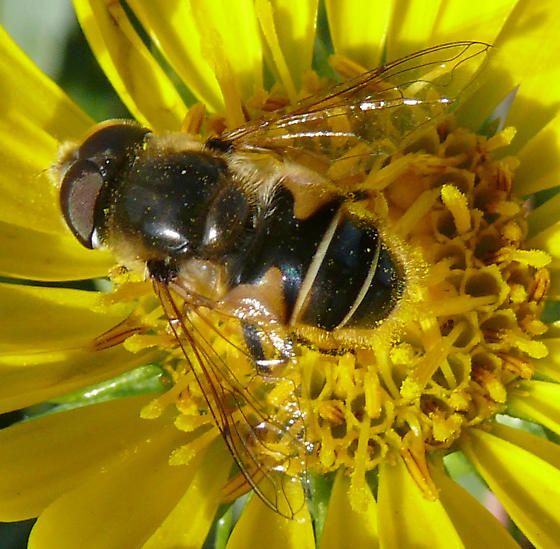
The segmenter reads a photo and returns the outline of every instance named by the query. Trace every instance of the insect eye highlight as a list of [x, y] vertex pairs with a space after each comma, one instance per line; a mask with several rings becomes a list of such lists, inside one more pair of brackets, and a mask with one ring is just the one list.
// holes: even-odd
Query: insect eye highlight
[[77, 160], [68, 170], [63, 179], [60, 192], [60, 202], [63, 215], [71, 231], [84, 247], [91, 249], [95, 247], [92, 239], [95, 228], [95, 206], [104, 181], [98, 167], [89, 160]]
[[133, 148], [142, 144], [149, 130], [131, 121], [108, 121], [96, 126], [92, 132], [85, 140], [79, 148], [79, 158], [88, 159], [120, 158]]

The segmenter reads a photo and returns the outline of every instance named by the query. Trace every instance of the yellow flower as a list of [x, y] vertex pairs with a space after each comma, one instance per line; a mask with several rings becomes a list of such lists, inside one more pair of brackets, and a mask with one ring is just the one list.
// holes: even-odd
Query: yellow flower
[[[364, 168], [352, 153], [328, 172], [332, 181], [367, 193], [367, 207], [402, 273], [395, 276], [404, 284], [380, 323], [344, 352], [328, 353], [298, 343], [296, 365], [270, 389], [262, 382], [263, 400], [280, 419], [286, 400], [296, 404], [305, 427], [304, 456], [282, 472], [311, 480], [309, 501], [297, 484], [285, 483], [303, 503], [292, 521], [269, 509], [261, 499], [239, 500], [232, 510], [219, 506], [249, 490], [241, 476], [230, 479], [233, 461], [211, 420], [202, 393], [171, 336], [149, 282], [116, 268], [110, 252], [84, 249], [71, 234], [59, 210], [58, 188], [48, 179], [63, 143], [80, 142], [94, 123], [30, 63], [3, 30], [0, 34], [1, 118], [0, 274], [11, 279], [1, 285], [0, 412], [53, 400], [147, 364], [161, 364], [170, 387], [159, 395], [139, 395], [75, 408], [9, 427], [0, 433], [0, 520], [11, 521], [40, 516], [31, 536], [30, 547], [201, 547], [218, 517], [216, 543], [231, 547], [314, 547], [391, 547], [515, 546], [513, 539], [494, 517], [449, 475], [450, 461], [464, 454], [519, 528], [536, 547], [555, 547], [560, 535], [560, 448], [550, 433], [560, 434], [559, 324], [544, 322], [560, 292], [560, 195], [548, 191], [557, 187], [560, 81], [558, 27], [560, 7], [551, 1], [452, 2], [379, 2], [327, 0], [326, 14], [334, 49], [333, 68], [347, 76], [440, 43], [469, 39], [494, 44], [473, 85], [467, 88], [453, 117], [426, 127], [404, 146], [391, 150], [386, 162]], [[323, 89], [327, 79], [311, 71], [318, 8], [317, 1], [127, 2], [137, 21], [119, 3], [106, 0], [74, 0], [76, 12], [95, 55], [121, 99], [139, 123], [158, 133], [199, 130], [207, 134], [237, 127], [250, 117]], [[61, 282], [106, 277], [109, 272], [115, 289], [108, 293], [11, 283], [15, 280]], [[300, 451], [287, 427], [275, 442], [282, 452]], [[176, 80], [212, 113], [206, 116], [200, 104], [188, 108]], [[137, 33], [141, 24], [159, 54], [155, 57]], [[317, 69], [324, 70], [324, 49], [315, 48]], [[526, 420], [537, 435], [520, 428], [513, 417]], [[265, 85], [265, 67], [275, 75], [275, 86]], [[238, 377], [244, 366], [241, 359], [231, 366]], [[215, 353], [227, 353], [215, 337]], [[507, 106], [507, 120], [495, 109]]]

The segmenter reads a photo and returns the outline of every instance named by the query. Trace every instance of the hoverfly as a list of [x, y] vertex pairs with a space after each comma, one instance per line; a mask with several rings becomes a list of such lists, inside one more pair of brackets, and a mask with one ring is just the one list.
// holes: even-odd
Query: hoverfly
[[[111, 121], [97, 125], [83, 142], [66, 154], [57, 167], [63, 216], [74, 235], [87, 248], [108, 247], [123, 267], [147, 271], [175, 337], [220, 432], [246, 481], [269, 507], [290, 518], [303, 503], [294, 504], [284, 483], [305, 473], [307, 454], [314, 450], [305, 433], [306, 418], [299, 401], [300, 386], [290, 386], [279, 400], [269, 398], [277, 385], [288, 379], [286, 368], [297, 369], [298, 345], [312, 345], [320, 349], [351, 349], [359, 344], [361, 333], [374, 330], [392, 314], [406, 288], [406, 267], [384, 240], [383, 231], [367, 208], [369, 196], [366, 178], [396, 152], [402, 151], [421, 129], [443, 117], [485, 59], [490, 46], [479, 42], [456, 42], [426, 49], [344, 82], [323, 93], [202, 142], [184, 133], [157, 135], [131, 121]], [[231, 367], [229, 355], [246, 362], [244, 373]], [[206, 335], [210, 332], [228, 349], [224, 355]], [[226, 332], [219, 318], [233, 324], [237, 339]]]

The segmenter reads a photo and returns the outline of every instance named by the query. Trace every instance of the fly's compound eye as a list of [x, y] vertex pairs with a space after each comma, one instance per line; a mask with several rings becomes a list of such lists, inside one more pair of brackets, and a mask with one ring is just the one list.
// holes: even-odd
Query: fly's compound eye
[[60, 191], [61, 209], [67, 224], [76, 238], [88, 249], [94, 249], [93, 237], [95, 230], [95, 205], [104, 181], [98, 167], [89, 160], [77, 160], [68, 170], [63, 179]]
[[60, 192], [61, 209], [67, 224], [74, 235], [84, 247], [91, 249], [97, 246], [96, 237], [96, 211], [100, 209], [97, 204], [98, 199], [104, 188], [111, 190], [118, 184], [118, 172], [131, 162], [135, 153], [144, 142], [149, 130], [133, 122], [116, 120], [102, 123], [94, 128], [76, 151], [75, 158], [63, 177]]
[[99, 166], [99, 171], [105, 179], [110, 178], [125, 163], [132, 152], [142, 145], [149, 130], [131, 121], [108, 121], [98, 125], [83, 142], [79, 148], [78, 158], [88, 160]]

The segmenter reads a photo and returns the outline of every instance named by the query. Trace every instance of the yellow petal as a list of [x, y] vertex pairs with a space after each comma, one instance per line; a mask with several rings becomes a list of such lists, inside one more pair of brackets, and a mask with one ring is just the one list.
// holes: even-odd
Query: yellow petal
[[533, 454], [560, 470], [560, 446], [542, 437], [533, 435], [526, 431], [510, 427], [499, 423], [495, 423], [492, 428], [492, 434], [525, 450]]
[[36, 516], [48, 505], [62, 494], [84, 480], [101, 472], [107, 464], [121, 460], [134, 451], [135, 447], [165, 427], [169, 417], [149, 421], [140, 419], [140, 410], [151, 398], [143, 396], [113, 401], [46, 416], [37, 420], [21, 423], [0, 431], [0, 519], [5, 521], [20, 520]]
[[0, 119], [0, 161], [2, 168], [0, 175], [0, 191], [2, 198], [0, 205], [0, 218], [3, 222], [29, 228], [43, 232], [62, 234], [66, 231], [59, 208], [58, 192], [49, 179], [46, 171], [56, 158], [58, 144], [55, 138], [27, 118], [23, 113], [13, 111]]
[[346, 477], [343, 471], [339, 470], [337, 474], [329, 502], [327, 515], [320, 545], [321, 549], [335, 549], [346, 546], [354, 549], [378, 547], [377, 522], [377, 505], [370, 491], [367, 492], [368, 502], [365, 512], [360, 512], [353, 509], [350, 502], [349, 492], [350, 488], [350, 479]]
[[396, 465], [384, 464], [380, 466], [378, 501], [379, 535], [381, 545], [387, 547], [425, 547], [427, 539], [431, 548], [445, 548], [464, 547], [460, 537], [445, 509], [440, 501], [430, 501], [424, 497], [401, 460]]
[[97, 59], [117, 93], [134, 117], [141, 123], [157, 131], [179, 130], [187, 110], [181, 98], [170, 80], [155, 60], [134, 29], [120, 3], [107, 0], [75, 0], [74, 5], [80, 24]]
[[466, 5], [464, 0], [447, 0], [442, 3], [434, 27], [433, 32], [428, 45], [465, 40], [476, 40], [492, 44], [516, 4], [518, 0], [500, 0], [489, 2], [482, 0], [475, 0]]
[[56, 159], [58, 143], [57, 139], [70, 139], [79, 137], [91, 123], [90, 119], [52, 82], [37, 69], [0, 27], [0, 71], [2, 115], [0, 122], [0, 163], [2, 167], [0, 174], [0, 220], [44, 232], [61, 233], [65, 230], [58, 208], [58, 197], [46, 174], [46, 170]]
[[437, 467], [433, 467], [431, 470], [434, 481], [439, 491], [439, 498], [448, 515], [453, 522], [463, 542], [465, 547], [474, 547], [487, 548], [494, 547], [515, 549], [519, 547], [501, 523], [479, 502], [461, 486], [448, 477], [446, 473]]
[[106, 276], [109, 270], [115, 264], [114, 260], [108, 253], [97, 251], [87, 250], [73, 237], [68, 233], [68, 237], [61, 237], [0, 222], [0, 275], [33, 280], [54, 281], [81, 280]]
[[[535, 361], [535, 368], [537, 373], [559, 383], [560, 383], [560, 337], [545, 337], [542, 342], [547, 346], [548, 354], [545, 358]], [[553, 281], [557, 279], [554, 277]]]
[[249, 98], [262, 88], [262, 48], [253, 1], [243, 0], [233, 3], [222, 0], [212, 2], [191, 2], [191, 7], [201, 38], [202, 53], [209, 61], [218, 79], [225, 102], [227, 119], [230, 126], [236, 126], [244, 122], [240, 100]]
[[538, 423], [560, 435], [560, 384], [542, 381], [524, 381], [519, 383], [518, 387], [511, 394], [508, 400], [508, 413], [512, 415]]
[[[557, 261], [555, 266], [551, 268], [550, 266], [548, 269], [550, 274], [551, 282], [549, 289], [548, 294], [549, 299], [556, 301], [560, 301], [560, 262]], [[557, 365], [560, 364], [560, 360], [557, 359], [556, 364], [556, 372], [557, 376], [560, 376], [560, 370]], [[556, 380], [560, 382], [560, 378]]]
[[[200, 462], [197, 458], [188, 466], [173, 467], [168, 464], [169, 456], [173, 449], [188, 440], [188, 436], [175, 429], [168, 417], [168, 424], [160, 424], [159, 430], [123, 451], [116, 460], [100, 469], [83, 483], [54, 502], [42, 513], [31, 534], [29, 545], [30, 549], [49, 548], [71, 549], [139, 547], [150, 537], [177, 503], [189, 485]], [[89, 444], [95, 444], [94, 438]], [[188, 529], [188, 520], [185, 525]]]
[[524, 144], [553, 118], [560, 106], [559, 67], [557, 61], [560, 51], [560, 44], [557, 38], [557, 22], [560, 16], [560, 4], [552, 0], [536, 3], [529, 0], [521, 0], [517, 4], [497, 39], [487, 68], [477, 81], [478, 90], [461, 109], [461, 120], [469, 121], [470, 127], [479, 127], [495, 108], [516, 86], [520, 86], [506, 122], [516, 127], [517, 134], [510, 150], [519, 150]]
[[419, 2], [410, 2], [406, 0], [396, 0], [391, 27], [387, 41], [388, 58], [397, 59], [411, 53], [436, 44], [431, 38], [440, 8], [441, 1]]
[[312, 54], [315, 41], [316, 21], [318, 5], [318, 0], [309, 0], [297, 2], [290, 0], [271, 0], [274, 12], [274, 20], [280, 46], [294, 82], [297, 88], [301, 87], [303, 75], [311, 68]]
[[292, 103], [296, 101], [296, 88], [279, 41], [277, 29], [271, 4], [269, 0], [255, 0], [255, 8], [262, 32], [271, 54], [273, 66], [280, 82], [283, 86], [289, 99]]
[[528, 195], [537, 191], [554, 187], [558, 185], [560, 170], [560, 156], [558, 152], [560, 148], [560, 116], [556, 116], [537, 133], [521, 150], [518, 155], [520, 165], [515, 173], [514, 188], [517, 193], [522, 196]]
[[9, 119], [14, 113], [20, 113], [29, 121], [49, 134], [59, 140], [76, 139], [82, 135], [92, 123], [91, 119], [46, 76], [32, 62], [15, 44], [4, 30], [0, 26], [0, 81], [2, 85], [0, 89], [0, 97], [2, 108], [2, 119]]
[[212, 111], [223, 111], [224, 105], [221, 92], [213, 70], [202, 54], [200, 43], [201, 38], [188, 2], [179, 2], [167, 3], [133, 0], [128, 3], [154, 42], [162, 52], [176, 73], [188, 87], [190, 91]]
[[126, 351], [121, 345], [102, 351], [66, 351], [46, 353], [14, 354], [5, 354], [0, 356], [0, 377], [2, 381], [0, 388], [0, 413], [23, 408], [33, 404], [43, 402], [102, 381], [110, 379], [122, 373], [143, 365], [152, 363], [159, 358], [158, 353], [146, 351], [134, 354]]
[[560, 505], [560, 470], [524, 449], [478, 429], [472, 429], [462, 442], [462, 449], [515, 522], [532, 543], [539, 547], [556, 547], [560, 538], [560, 523], [558, 512]]
[[326, 7], [330, 31], [336, 53], [342, 54], [360, 64], [365, 68], [369, 69], [379, 66], [382, 60], [383, 50], [393, 10], [393, 2], [389, 1], [381, 2], [373, 2], [369, 0], [346, 0], [342, 2], [337, 0], [326, 0]]
[[102, 293], [60, 288], [48, 288], [8, 284], [0, 284], [0, 352], [35, 351], [77, 348], [88, 343], [94, 338], [125, 319], [132, 310], [131, 304], [105, 305]]
[[397, 58], [421, 49], [444, 43], [469, 39], [493, 43], [515, 4], [517, 0], [502, 0], [490, 3], [483, 0], [476, 0], [472, 6], [470, 3], [467, 10], [463, 0], [453, 0], [422, 2], [409, 2], [401, 0], [395, 6], [392, 27], [388, 40], [388, 49], [390, 53], [390, 58]]
[[232, 464], [232, 460], [223, 441], [219, 440], [200, 456], [198, 463], [200, 463], [187, 488], [178, 503], [155, 532], [143, 546], [143, 549], [151, 549], [189, 547], [202, 547], [207, 536], [220, 503], [220, 492], [226, 480]]
[[560, 258], [560, 220], [553, 225], [537, 234], [528, 240], [526, 244], [529, 248], [544, 250], [550, 254], [554, 260], [552, 266], [558, 266]]
[[[552, 0], [541, 1], [537, 4], [528, 0], [522, 0], [514, 11], [510, 20], [498, 38], [496, 45], [504, 57], [504, 68], [508, 67], [514, 78], [515, 84], [520, 86], [508, 116], [508, 123], [516, 128], [517, 132], [511, 151], [517, 151], [542, 128], [555, 117], [560, 108], [560, 68], [557, 63], [560, 52], [560, 45], [557, 22], [560, 17], [560, 4]], [[536, 35], [527, 26], [534, 25], [538, 30]]]
[[[227, 545], [227, 549], [245, 549], [249, 547], [266, 547], [266, 549], [315, 549], [314, 535], [310, 516], [306, 506], [291, 520], [284, 517], [268, 508], [258, 497], [253, 496], [251, 500], [243, 512], [232, 533]], [[300, 486], [290, 483], [289, 488], [302, 490]]]
[[527, 217], [529, 232], [529, 237], [535, 236], [540, 232], [545, 230], [560, 220], [560, 194], [557, 194], [537, 208], [531, 211]]

